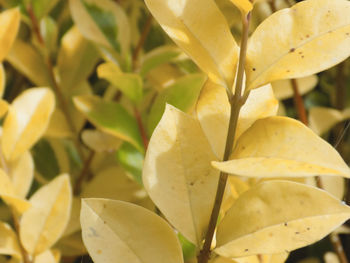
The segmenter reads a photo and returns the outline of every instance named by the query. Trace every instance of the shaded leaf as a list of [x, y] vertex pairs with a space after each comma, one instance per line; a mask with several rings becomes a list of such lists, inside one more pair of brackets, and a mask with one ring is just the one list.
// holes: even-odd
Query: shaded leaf
[[141, 258], [143, 263], [161, 263], [165, 262], [174, 263], [183, 263], [181, 247], [177, 238], [172, 228], [161, 218], [148, 210], [132, 204], [124, 202], [105, 199], [84, 199], [82, 203], [81, 218], [82, 232], [84, 243], [87, 248], [92, 259], [97, 263], [125, 262], [134, 263], [139, 263]]
[[109, 151], [108, 152], [114, 151], [120, 147], [122, 143], [122, 141], [118, 138], [110, 134], [98, 130], [94, 130], [90, 129], [88, 130], [84, 130], [82, 133], [82, 139], [85, 144], [91, 149], [97, 152]]
[[118, 103], [105, 101], [96, 96], [91, 96], [87, 95], [85, 96], [78, 96], [74, 98], [74, 102], [76, 107], [85, 115], [87, 119], [95, 125], [101, 130], [107, 133], [109, 133], [131, 143], [139, 150], [143, 152], [143, 145], [141, 137], [136, 120]]

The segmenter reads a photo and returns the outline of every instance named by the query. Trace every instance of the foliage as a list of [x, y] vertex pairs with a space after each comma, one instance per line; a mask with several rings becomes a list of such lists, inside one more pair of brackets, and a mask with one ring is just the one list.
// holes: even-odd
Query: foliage
[[294, 2], [290, 0], [116, 0], [0, 0], [0, 116], [1, 120], [0, 175], [0, 263], [31, 263], [86, 262], [88, 254], [95, 263], [121, 262], [226, 263], [270, 263], [299, 262], [297, 249], [310, 246], [326, 237], [335, 249], [323, 248], [319, 253], [307, 252], [303, 263], [315, 256], [328, 262], [346, 263], [348, 239], [349, 229], [344, 222], [350, 219], [350, 167], [350, 137], [348, 133], [350, 114], [349, 56], [350, 52], [350, 2], [346, 0], [307, 0]]

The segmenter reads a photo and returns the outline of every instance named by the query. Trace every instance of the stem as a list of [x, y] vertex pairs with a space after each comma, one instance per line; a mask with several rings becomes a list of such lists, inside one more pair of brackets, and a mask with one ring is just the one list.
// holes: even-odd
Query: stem
[[348, 261], [346, 255], [345, 255], [343, 247], [340, 239], [338, 234], [333, 234], [335, 233], [331, 234], [330, 239], [334, 249], [336, 252], [339, 258], [341, 263], [348, 263]]
[[149, 33], [151, 29], [152, 23], [152, 19], [153, 21], [152, 15], [149, 15], [143, 28], [143, 30], [140, 38], [134, 51], [132, 56], [132, 60], [133, 68], [135, 69], [137, 65], [139, 55], [141, 50], [144, 45]]
[[[242, 96], [243, 80], [245, 63], [247, 48], [249, 28], [251, 13], [248, 13], [247, 16], [242, 19], [243, 28], [239, 61], [236, 85], [235, 89], [235, 93], [233, 97], [229, 97], [231, 108], [231, 112], [228, 131], [223, 161], [227, 161], [230, 155], [234, 144], [234, 140], [237, 126], [239, 113], [242, 106]], [[220, 175], [213, 209], [211, 215], [210, 220], [203, 247], [198, 256], [198, 263], [207, 263], [210, 257], [210, 249], [212, 242], [213, 238], [224, 193], [226, 185], [228, 174], [221, 172]]]
[[272, 12], [273, 13], [277, 11], [277, 9], [275, 1], [276, 0], [272, 0], [268, 2], [271, 10]]
[[73, 192], [75, 196], [78, 196], [80, 194], [81, 190], [82, 183], [84, 182], [87, 177], [88, 176], [91, 164], [95, 155], [95, 153], [94, 151], [90, 151], [90, 153], [88, 157], [85, 161], [83, 167], [80, 174], [75, 183]]
[[294, 94], [294, 104], [297, 109], [298, 113], [298, 116], [299, 120], [307, 126], [308, 126], [308, 122], [307, 115], [303, 99], [299, 92], [299, 88], [296, 79], [291, 79], [291, 82]]
[[135, 117], [137, 121], [138, 126], [142, 139], [145, 151], [146, 151], [148, 147], [149, 141], [145, 128], [142, 121], [141, 115], [137, 108], [135, 107], [134, 106]]

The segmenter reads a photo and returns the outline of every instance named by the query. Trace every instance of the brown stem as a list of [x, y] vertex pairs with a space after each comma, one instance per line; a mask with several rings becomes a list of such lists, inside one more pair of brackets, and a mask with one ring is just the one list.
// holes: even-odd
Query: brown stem
[[273, 13], [277, 11], [277, 9], [276, 4], [274, 0], [271, 0], [267, 3], [269, 3], [270, 8], [272, 12]]
[[137, 121], [138, 127], [140, 132], [144, 147], [145, 151], [146, 151], [148, 147], [149, 141], [147, 134], [147, 133], [143, 124], [143, 123], [140, 112], [139, 112], [137, 108], [135, 107], [134, 109], [135, 117]]
[[41, 34], [40, 29], [39, 23], [34, 12], [31, 4], [28, 4], [27, 9], [27, 11], [31, 20], [33, 28], [33, 30], [39, 42], [43, 47], [45, 44], [44, 40]]
[[152, 15], [149, 15], [143, 28], [141, 36], [136, 46], [132, 56], [132, 60], [133, 68], [135, 69], [137, 65], [139, 55], [141, 50], [144, 45], [149, 33], [151, 29], [152, 23], [152, 19], [153, 21]]
[[291, 82], [294, 94], [294, 104], [297, 110], [299, 119], [302, 123], [303, 122], [307, 127], [308, 123], [307, 115], [303, 99], [299, 92], [299, 88], [296, 79], [291, 79]]
[[[245, 63], [248, 39], [248, 35], [251, 13], [248, 13], [246, 17], [243, 17], [242, 21], [243, 27], [243, 37], [242, 35], [239, 63], [234, 97], [230, 96], [230, 92], [228, 92], [229, 99], [231, 107], [231, 111], [228, 131], [223, 161], [227, 161], [230, 155], [234, 144], [234, 140], [237, 126], [239, 113], [242, 106], [242, 96], [243, 80]], [[226, 185], [228, 174], [221, 172], [220, 175], [213, 209], [211, 215], [210, 220], [203, 247], [198, 256], [198, 263], [207, 263], [210, 257], [211, 251], [210, 250], [221, 206]]]
[[78, 196], [80, 194], [82, 186], [82, 183], [87, 179], [89, 172], [91, 164], [95, 155], [95, 153], [94, 151], [90, 151], [90, 153], [88, 157], [85, 161], [83, 167], [80, 174], [75, 183], [73, 192], [75, 196]]
[[330, 239], [334, 249], [336, 252], [339, 258], [341, 263], [348, 263], [348, 260], [344, 252], [344, 250], [340, 239], [338, 234], [331, 234]]

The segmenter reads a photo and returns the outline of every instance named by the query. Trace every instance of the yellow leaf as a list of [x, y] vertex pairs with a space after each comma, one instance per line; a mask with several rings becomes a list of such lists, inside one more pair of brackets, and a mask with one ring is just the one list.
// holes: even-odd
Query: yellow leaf
[[7, 112], [9, 107], [8, 103], [4, 100], [0, 99], [0, 118], [2, 118]]
[[45, 135], [49, 137], [60, 138], [64, 138], [71, 137], [73, 136], [72, 131], [68, 124], [65, 116], [61, 109], [57, 108], [56, 107], [50, 119], [50, 121], [47, 129], [45, 133]]
[[245, 14], [246, 14], [252, 10], [253, 8], [253, 4], [248, 0], [231, 0], [232, 3], [236, 6]]
[[[292, 82], [289, 78], [285, 80], [279, 80], [272, 83], [271, 83], [273, 90], [274, 93], [277, 99], [282, 100], [290, 98], [294, 96], [294, 90], [293, 92]], [[317, 84], [318, 80], [317, 76], [316, 75], [312, 75], [306, 77], [297, 79], [295, 80], [297, 84], [299, 93], [303, 95], [315, 88]]]
[[339, 258], [337, 254], [333, 252], [327, 252], [324, 256], [324, 261], [327, 263], [340, 263]]
[[6, 159], [11, 160], [15, 159], [32, 147], [45, 131], [49, 123], [50, 118], [55, 106], [55, 98], [53, 92], [47, 88], [33, 88], [25, 91], [14, 100], [10, 107], [9, 112], [4, 122], [2, 142], [2, 149]]
[[12, 161], [8, 162], [9, 171], [9, 175], [11, 179], [16, 196], [23, 198], [26, 197], [30, 189], [33, 180], [34, 172], [34, 162], [31, 154], [28, 150], [16, 159]]
[[[220, 160], [222, 159], [225, 146], [230, 115], [230, 107], [225, 89], [221, 86], [209, 81], [208, 80], [202, 89], [196, 108], [197, 116], [204, 131], [214, 151]], [[255, 120], [266, 117], [276, 115], [278, 107], [278, 102], [275, 98], [270, 85], [267, 85], [259, 89], [251, 91], [249, 96], [246, 102], [242, 108], [240, 114], [237, 128], [236, 137], [237, 138], [247, 129], [253, 124]]]
[[69, 221], [62, 236], [63, 237], [69, 236], [79, 231], [80, 231], [81, 227], [80, 226], [80, 218], [81, 202], [81, 198], [79, 197], [73, 197], [72, 202], [70, 217]]
[[18, 8], [14, 8], [5, 11], [0, 14], [0, 26], [1, 24], [0, 31], [0, 62], [5, 58], [9, 51], [17, 35], [20, 23], [20, 12]]
[[236, 201], [219, 224], [217, 232], [217, 247], [214, 252], [226, 257], [239, 257], [266, 253], [266, 254], [287, 252], [311, 244], [321, 239], [327, 235], [336, 227], [340, 225], [350, 217], [350, 207], [346, 206], [323, 190], [297, 183], [288, 181], [279, 181], [275, 180], [262, 183], [257, 185], [246, 192]]
[[110, 134], [97, 130], [84, 130], [82, 133], [82, 139], [85, 144], [91, 149], [95, 151], [100, 152], [106, 151], [110, 152], [114, 151], [118, 149], [122, 143], [122, 140]]
[[24, 75], [35, 84], [38, 86], [51, 86], [52, 80], [51, 80], [47, 65], [42, 56], [32, 45], [23, 41], [19, 39], [16, 39], [6, 59], [9, 62], [20, 72]]
[[222, 171], [232, 174], [253, 177], [300, 177], [320, 175], [337, 175], [345, 177], [350, 177], [350, 169], [335, 149], [328, 143], [319, 137], [300, 122], [290, 118], [284, 117], [269, 117], [255, 122], [239, 139], [229, 161], [225, 162], [213, 162], [213, 166]]
[[68, 175], [61, 175], [46, 185], [40, 188], [30, 199], [32, 206], [28, 211], [23, 214], [20, 224], [20, 238], [24, 247], [30, 254], [35, 255], [39, 254], [51, 247], [62, 235], [68, 222], [70, 216], [72, 197], [71, 188]]
[[143, 180], [145, 188], [153, 201], [169, 221], [173, 225], [189, 240], [193, 243], [199, 245], [203, 238], [207, 229], [211, 212], [214, 202], [219, 173], [210, 167], [210, 161], [215, 160], [216, 158], [197, 120], [173, 107], [174, 106], [167, 105], [162, 118], [155, 130], [150, 140], [144, 164], [143, 175]]
[[[61, 251], [63, 256], [78, 256], [85, 255], [87, 252], [82, 240], [81, 233], [80, 231], [65, 237], [61, 238], [55, 246], [55, 248], [57, 248]], [[79, 224], [80, 226], [80, 221]]]
[[136, 205], [124, 202], [105, 199], [83, 199], [82, 204], [81, 216], [82, 234], [84, 243], [90, 255], [95, 263], [122, 263], [126, 262], [131, 263], [139, 263], [141, 258], [143, 263], [183, 263], [183, 257], [181, 247], [176, 235], [171, 227], [161, 218], [152, 212]]
[[16, 234], [8, 224], [3, 222], [0, 222], [0, 254], [3, 255], [10, 255], [19, 258], [21, 257], [21, 253]]
[[47, 250], [35, 256], [34, 263], [56, 263], [56, 259], [55, 259], [54, 255], [51, 250]]
[[349, 115], [347, 110], [342, 112], [332, 108], [318, 107], [314, 107], [310, 109], [309, 116], [309, 120], [310, 128], [316, 133], [320, 135], [321, 135], [328, 131], [338, 123], [350, 118], [350, 113]]
[[0, 195], [3, 200], [10, 206], [16, 209], [16, 211], [20, 214], [21, 214], [30, 208], [31, 204], [24, 199], [16, 195], [15, 189], [11, 180], [9, 176], [1, 169], [0, 170]]
[[2, 63], [0, 63], [0, 98], [2, 98], [5, 90], [6, 82], [6, 75], [4, 67]]
[[238, 47], [231, 34], [230, 30], [224, 17], [216, 5], [213, 0], [184, 0], [180, 1], [166, 0], [145, 0], [146, 4], [153, 15], [162, 27], [178, 46], [182, 48], [213, 81], [222, 85], [230, 89], [232, 86], [235, 74], [238, 55]]
[[251, 37], [248, 47], [246, 68], [247, 80], [247, 87], [250, 89], [257, 88], [265, 84], [279, 79], [298, 78], [314, 74], [331, 67], [345, 59], [350, 55], [350, 16], [347, 15], [350, 11], [350, 2], [345, 0], [307, 0], [299, 3], [290, 8], [281, 10], [273, 14], [261, 23]]

